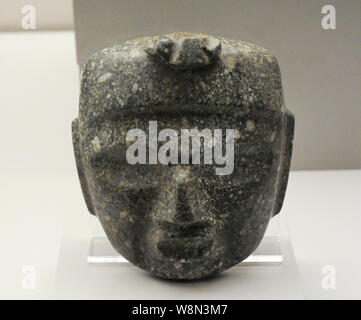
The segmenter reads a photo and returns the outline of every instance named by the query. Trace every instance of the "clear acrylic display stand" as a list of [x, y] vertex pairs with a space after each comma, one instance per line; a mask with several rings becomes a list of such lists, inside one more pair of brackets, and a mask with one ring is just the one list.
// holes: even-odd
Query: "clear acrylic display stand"
[[[283, 257], [281, 249], [281, 227], [280, 214], [271, 219], [263, 240], [255, 251], [246, 259], [237, 266], [274, 266], [281, 265], [283, 261]], [[112, 264], [127, 265], [130, 263], [114, 249], [107, 238], [97, 217], [89, 215], [91, 231], [91, 236], [89, 250], [87, 257], [87, 262], [91, 264]]]

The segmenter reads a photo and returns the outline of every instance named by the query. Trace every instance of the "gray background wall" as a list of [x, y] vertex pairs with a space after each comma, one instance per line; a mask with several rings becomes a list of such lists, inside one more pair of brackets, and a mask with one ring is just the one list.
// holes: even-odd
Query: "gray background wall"
[[[102, 47], [137, 36], [150, 35], [180, 31], [196, 31], [240, 39], [260, 45], [274, 52], [278, 58], [282, 73], [287, 107], [296, 115], [296, 129], [292, 169], [298, 170], [309, 169], [342, 169], [361, 168], [361, 32], [361, 2], [357, 0], [224, 0], [151, 0], [74, 0], [74, 11], [78, 58], [80, 64], [84, 63], [89, 55]], [[13, 9], [24, 4], [33, 4], [37, 10], [38, 30], [72, 29], [72, 12], [71, 1], [65, 0], [10, 1], [6, 11], [0, 10], [0, 30], [20, 29], [21, 11]], [[328, 4], [334, 5], [336, 10], [337, 29], [324, 31], [321, 27], [321, 8]]]

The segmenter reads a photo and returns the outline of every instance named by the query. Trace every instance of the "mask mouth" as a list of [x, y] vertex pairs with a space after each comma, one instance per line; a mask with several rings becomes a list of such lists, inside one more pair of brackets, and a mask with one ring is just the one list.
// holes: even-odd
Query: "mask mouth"
[[163, 220], [158, 222], [158, 226], [164, 233], [165, 237], [170, 239], [177, 238], [186, 238], [205, 237], [209, 236], [212, 232], [212, 225], [207, 221], [185, 222], [176, 223], [168, 221]]
[[195, 259], [206, 258], [209, 254], [213, 244], [213, 240], [201, 237], [192, 237], [194, 238], [172, 239], [161, 240], [158, 244], [157, 248], [162, 254], [165, 257], [178, 260], [185, 259]]
[[167, 221], [159, 221], [159, 227], [163, 232], [163, 236], [157, 246], [160, 253], [165, 257], [179, 260], [182, 259], [192, 259], [206, 257], [209, 253], [213, 244], [212, 236], [213, 234], [212, 225], [207, 221], [186, 222], [182, 223], [175, 223]]

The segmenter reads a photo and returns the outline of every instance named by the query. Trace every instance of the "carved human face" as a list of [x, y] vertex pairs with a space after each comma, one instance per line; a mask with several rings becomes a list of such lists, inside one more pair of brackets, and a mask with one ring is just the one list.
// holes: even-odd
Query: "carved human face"
[[[110, 115], [96, 123], [83, 123], [78, 126], [79, 138], [75, 147], [81, 158], [81, 169], [93, 210], [98, 217], [113, 247], [132, 263], [161, 277], [180, 279], [192, 279], [205, 277], [222, 271], [242, 261], [256, 248], [263, 236], [269, 220], [274, 213], [278, 184], [279, 170], [281, 166], [282, 138], [284, 133], [285, 113], [281, 111], [249, 109], [246, 113], [235, 107], [181, 107], [173, 108], [165, 106], [148, 112], [129, 115]], [[175, 130], [181, 137], [181, 129], [211, 129], [234, 130], [234, 167], [232, 173], [225, 175], [217, 175], [215, 169], [220, 166], [215, 163], [204, 164], [204, 148], [201, 148], [200, 164], [189, 163], [149, 164], [149, 146], [147, 146], [147, 164], [129, 164], [126, 157], [127, 150], [132, 142], [126, 140], [127, 131], [137, 128], [148, 134], [150, 121], [157, 121], [158, 131], [169, 128]], [[159, 148], [165, 142], [158, 142]]]

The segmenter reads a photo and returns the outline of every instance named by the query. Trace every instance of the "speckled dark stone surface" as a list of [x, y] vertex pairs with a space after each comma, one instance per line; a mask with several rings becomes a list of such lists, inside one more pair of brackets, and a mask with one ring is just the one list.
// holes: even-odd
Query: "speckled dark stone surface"
[[[279, 66], [274, 56], [262, 47], [240, 41], [213, 37], [202, 34], [179, 33], [165, 36], [140, 38], [96, 52], [87, 62], [82, 77], [79, 117], [73, 121], [73, 140], [77, 166], [83, 193], [90, 213], [97, 215], [113, 247], [131, 263], [160, 277], [175, 279], [192, 279], [203, 278], [224, 271], [248, 257], [260, 243], [271, 217], [280, 211], [287, 184], [291, 156], [294, 127], [294, 117], [287, 111], [284, 103]], [[197, 164], [183, 165], [142, 164], [130, 165], [125, 156], [129, 142], [125, 139], [128, 129], [139, 128], [147, 132], [150, 119], [158, 121], [158, 132], [165, 127], [179, 130], [183, 128], [235, 129], [234, 152], [234, 170], [230, 175], [215, 175], [214, 165]]]

